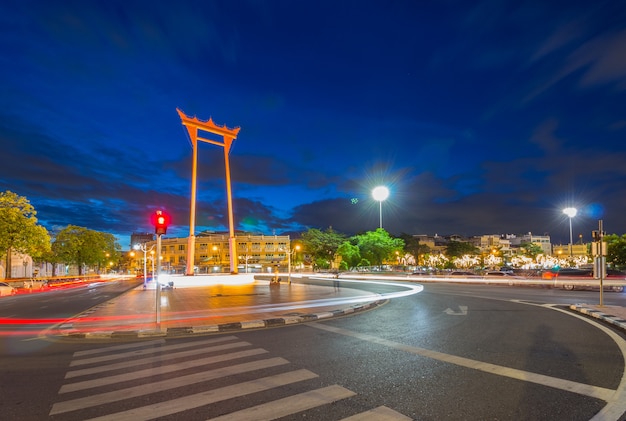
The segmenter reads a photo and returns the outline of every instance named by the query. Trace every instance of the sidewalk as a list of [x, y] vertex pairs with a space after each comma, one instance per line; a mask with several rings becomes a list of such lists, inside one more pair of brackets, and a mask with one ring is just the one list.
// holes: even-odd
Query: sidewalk
[[[342, 285], [342, 279], [328, 278], [328, 285], [318, 286], [299, 283], [299, 275], [292, 275], [292, 284], [287, 283], [287, 275], [281, 274], [283, 282], [276, 286], [270, 286], [268, 281], [254, 279], [254, 274], [234, 275], [199, 275], [191, 277], [177, 276], [162, 280], [166, 285], [169, 280], [174, 281], [174, 289], [162, 289], [160, 294], [161, 310], [157, 316], [155, 284], [149, 281], [146, 290], [141, 285], [111, 300], [80, 314], [49, 330], [47, 334], [72, 338], [90, 338], [94, 339], [175, 336], [271, 327], [293, 324], [345, 315], [376, 307], [383, 302], [378, 296]], [[570, 309], [612, 324], [626, 331], [626, 308], [618, 306], [605, 306], [582, 304], [572, 304]], [[418, 278], [409, 280], [420, 283]]]
[[604, 321], [614, 325], [623, 330], [626, 330], [626, 308], [619, 306], [611, 306], [603, 305], [605, 306], [582, 304], [575, 304], [570, 306], [570, 309], [581, 313]]
[[262, 328], [292, 324], [344, 315], [375, 307], [382, 302], [377, 295], [351, 288], [342, 287], [341, 280], [328, 279], [328, 286], [319, 286], [300, 284], [296, 276], [292, 275], [292, 284], [287, 283], [287, 276], [282, 274], [282, 284], [270, 286], [268, 281], [255, 280], [253, 274], [235, 275], [199, 275], [191, 277], [175, 276], [161, 281], [166, 284], [170, 280], [174, 282], [174, 289], [163, 288], [160, 293], [160, 316], [156, 312], [157, 295], [154, 282], [149, 282], [146, 289], [141, 285], [109, 301], [99, 305], [51, 329], [48, 334], [79, 338], [145, 337], [172, 336], [228, 331], [241, 329]]

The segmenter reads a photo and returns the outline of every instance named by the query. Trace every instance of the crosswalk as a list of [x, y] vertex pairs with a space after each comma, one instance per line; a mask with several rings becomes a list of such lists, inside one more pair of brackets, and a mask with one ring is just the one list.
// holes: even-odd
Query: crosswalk
[[[234, 336], [218, 336], [195, 341], [167, 343], [164, 339], [102, 347], [74, 353], [65, 381], [58, 393], [58, 401], [53, 404], [49, 414], [56, 420], [123, 420], [138, 421], [170, 416], [174, 419], [187, 419], [243, 421], [272, 420], [297, 414], [310, 419], [316, 419], [314, 413], [307, 417], [305, 411], [330, 408], [330, 404], [353, 397], [357, 394], [337, 384], [319, 387], [318, 375], [306, 369], [293, 369], [285, 358], [272, 356], [268, 352]], [[331, 410], [324, 410], [324, 420], [365, 421], [391, 421], [411, 419], [385, 406], [379, 406], [350, 416], [340, 415], [333, 417]]]

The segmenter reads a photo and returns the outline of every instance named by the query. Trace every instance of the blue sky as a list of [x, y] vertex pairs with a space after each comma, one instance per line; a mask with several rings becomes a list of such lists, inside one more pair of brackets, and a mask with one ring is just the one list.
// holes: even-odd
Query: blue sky
[[[157, 208], [171, 213], [174, 225], [167, 235], [188, 235], [192, 148], [175, 108], [202, 119], [241, 129], [230, 152], [236, 229], [275, 234], [329, 227], [349, 235], [379, 227], [379, 207], [370, 194], [375, 185], [386, 184], [392, 193], [383, 204], [383, 227], [393, 234], [550, 234], [556, 242], [568, 242], [569, 226], [562, 209], [572, 205], [580, 210], [573, 222], [574, 237], [587, 241], [601, 218], [608, 233], [626, 234], [626, 9], [621, 1], [425, 1], [121, 1], [38, 1], [4, 2], [0, 16], [0, 67], [2, 90], [0, 97], [0, 188], [27, 197], [36, 208], [40, 222], [52, 230], [72, 224], [116, 234], [125, 249], [131, 232], [150, 231], [149, 214]], [[199, 145], [197, 230], [227, 230], [223, 149], [214, 145]]]

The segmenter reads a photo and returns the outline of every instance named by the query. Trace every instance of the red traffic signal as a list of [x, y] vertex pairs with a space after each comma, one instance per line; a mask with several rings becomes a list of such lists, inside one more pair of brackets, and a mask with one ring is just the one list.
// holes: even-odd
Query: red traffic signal
[[152, 223], [155, 227], [155, 233], [158, 235], [166, 234], [167, 228], [170, 223], [170, 218], [168, 214], [160, 210], [158, 210], [152, 215], [151, 219]]

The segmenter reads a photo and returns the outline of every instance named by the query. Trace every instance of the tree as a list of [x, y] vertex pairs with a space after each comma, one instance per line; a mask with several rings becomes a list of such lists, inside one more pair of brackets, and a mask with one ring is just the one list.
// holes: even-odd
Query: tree
[[344, 241], [339, 247], [336, 253], [342, 257], [342, 264], [345, 263], [348, 270], [358, 266], [362, 260], [359, 247], [353, 244], [348, 241]]
[[402, 251], [404, 247], [404, 241], [400, 238], [392, 238], [383, 228], [379, 228], [374, 231], [369, 231], [364, 234], [353, 237], [363, 257], [376, 265], [382, 265], [383, 261], [388, 259], [395, 255], [395, 251]]
[[[325, 232], [318, 229], [312, 228], [302, 234], [301, 239], [304, 248], [311, 256], [313, 261], [320, 267], [330, 267], [339, 247], [345, 240], [345, 236], [336, 232], [330, 226]], [[326, 261], [328, 265], [317, 263], [321, 260]]]
[[607, 244], [607, 262], [617, 267], [622, 267], [626, 266], [626, 234], [624, 234], [620, 237], [619, 235], [615, 234], [604, 236], [604, 240]]
[[529, 242], [525, 242], [520, 244], [520, 250], [522, 250], [522, 255], [530, 258], [534, 259], [539, 255], [544, 253], [542, 247], [534, 243]]
[[5, 191], [4, 193], [0, 193], [0, 255], [4, 254], [6, 257], [6, 278], [11, 278], [11, 256], [12, 252], [28, 254], [34, 258], [40, 257], [50, 249], [50, 238], [46, 229], [42, 226], [37, 224], [36, 212], [34, 208], [26, 198], [9, 191]]
[[101, 268], [102, 264], [106, 266], [109, 261], [116, 262], [118, 258], [121, 247], [116, 243], [115, 238], [112, 234], [95, 231], [82, 227], [69, 225], [58, 233], [52, 247], [53, 251], [59, 260], [67, 264], [72, 264], [78, 266], [79, 275], [83, 275], [83, 269], [85, 265], [89, 266], [96, 265]]
[[430, 246], [421, 243], [419, 238], [414, 236], [414, 235], [403, 233], [398, 237], [403, 239], [405, 243], [404, 250], [415, 258], [415, 262], [419, 265], [424, 263], [424, 259], [423, 257], [431, 252]]
[[466, 255], [476, 255], [480, 254], [480, 250], [475, 246], [468, 242], [456, 241], [450, 241], [446, 247], [445, 253], [448, 258], [459, 257]]

